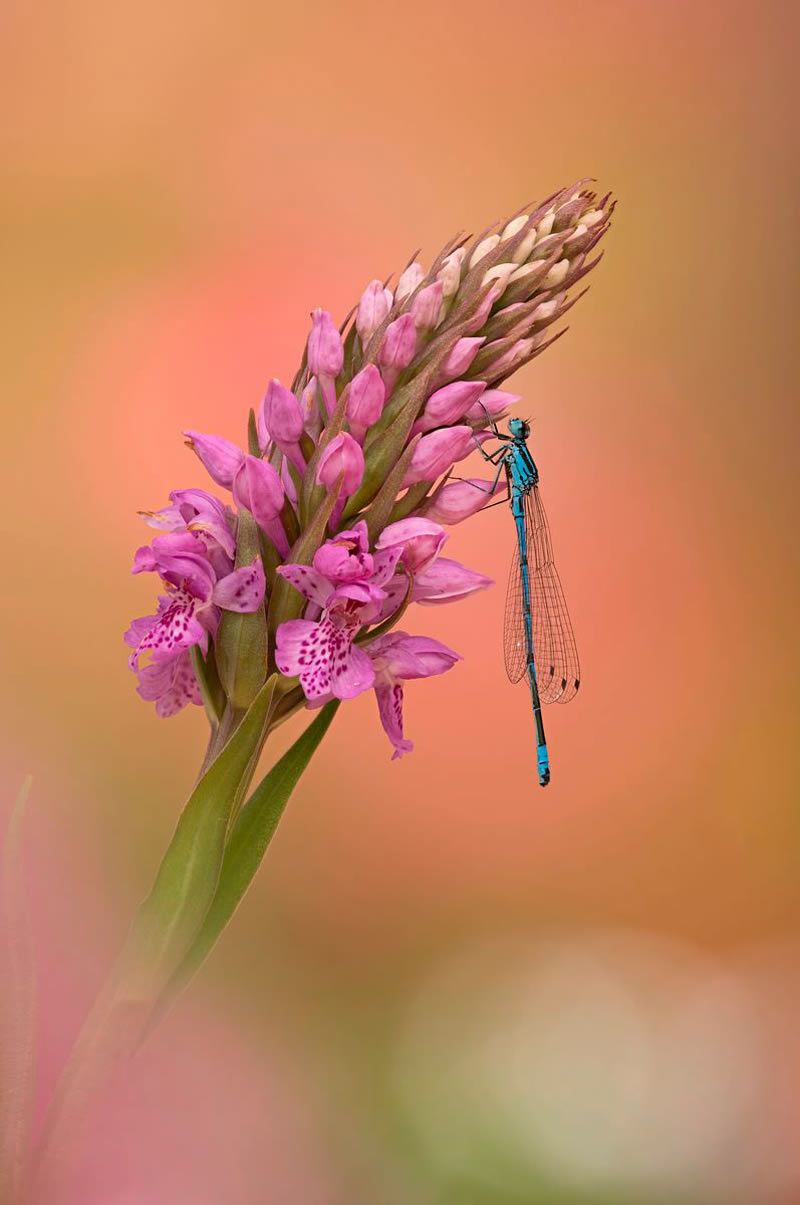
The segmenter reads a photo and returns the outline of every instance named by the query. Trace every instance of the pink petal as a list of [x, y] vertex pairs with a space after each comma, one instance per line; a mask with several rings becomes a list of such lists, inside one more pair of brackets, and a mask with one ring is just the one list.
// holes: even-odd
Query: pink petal
[[307, 598], [320, 606], [324, 606], [335, 588], [332, 583], [309, 565], [301, 564], [288, 564], [277, 567], [277, 573], [283, 577], [297, 590]]
[[375, 692], [382, 725], [394, 748], [393, 760], [413, 750], [413, 743], [403, 737], [403, 687], [398, 683], [391, 685], [377, 686]]
[[234, 570], [215, 585], [212, 596], [213, 602], [225, 610], [244, 613], [254, 613], [263, 603], [265, 588], [265, 577], [260, 557], [251, 564]]
[[276, 664], [281, 673], [288, 676], [300, 675], [309, 665], [309, 646], [311, 642], [316, 646], [316, 637], [320, 624], [310, 620], [298, 619], [285, 622], [279, 625], [276, 635]]
[[478, 590], [483, 589], [493, 584], [491, 579], [456, 562], [447, 558], [440, 558], [423, 573], [416, 576], [414, 581], [413, 594], [414, 601], [424, 604], [432, 604], [459, 600]]
[[367, 650], [375, 666], [378, 679], [407, 679], [422, 678], [440, 674], [452, 668], [462, 657], [435, 639], [422, 636], [411, 636], [401, 631], [394, 631], [380, 637], [369, 645]]
[[330, 689], [337, 698], [344, 699], [352, 698], [373, 686], [375, 674], [371, 659], [366, 653], [355, 645], [351, 645], [348, 649], [338, 648], [333, 651], [331, 669]]
[[376, 546], [380, 550], [398, 547], [401, 551], [400, 560], [405, 567], [414, 573], [421, 572], [435, 560], [448, 536], [439, 524], [429, 519], [420, 517], [411, 517], [391, 524], [385, 528], [379, 537]]

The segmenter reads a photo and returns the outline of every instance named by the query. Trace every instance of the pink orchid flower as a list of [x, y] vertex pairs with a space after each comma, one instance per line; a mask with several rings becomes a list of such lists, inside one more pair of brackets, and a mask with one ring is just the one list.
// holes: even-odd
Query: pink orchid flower
[[[188, 703], [201, 703], [188, 651], [196, 645], [205, 656], [210, 636], [216, 632], [221, 609], [240, 612], [253, 612], [263, 603], [265, 580], [260, 559], [218, 577], [201, 536], [188, 530], [156, 537], [151, 546], [141, 547], [136, 554], [132, 572], [157, 572], [165, 585], [168, 593], [159, 598], [157, 614], [133, 620], [123, 639], [133, 650], [129, 658], [129, 666], [138, 675], [140, 696], [155, 703], [159, 716], [171, 715]], [[147, 665], [141, 662], [147, 655]]]
[[[279, 626], [276, 637], [276, 665], [283, 675], [298, 676], [307, 699], [313, 702], [328, 696], [342, 699], [354, 697], [372, 685], [374, 677], [371, 661], [353, 642], [361, 628], [375, 621], [387, 596], [383, 585], [393, 577], [402, 548], [396, 548], [371, 555], [366, 552], [366, 526], [363, 522], [351, 533], [342, 533], [329, 543], [335, 546], [333, 551], [323, 546], [316, 555], [314, 565], [292, 564], [280, 566], [276, 570], [312, 603], [323, 609], [320, 618], [288, 620]], [[355, 564], [346, 562], [342, 556], [342, 536], [353, 537], [354, 551], [343, 548], [348, 557], [353, 556]], [[333, 579], [320, 572], [318, 564], [335, 573]]]
[[433, 638], [409, 635], [401, 631], [392, 631], [378, 638], [365, 649], [372, 662], [374, 674], [374, 686], [381, 723], [394, 748], [393, 760], [413, 750], [413, 743], [404, 737], [403, 716], [404, 681], [441, 674], [452, 668], [462, 657]]

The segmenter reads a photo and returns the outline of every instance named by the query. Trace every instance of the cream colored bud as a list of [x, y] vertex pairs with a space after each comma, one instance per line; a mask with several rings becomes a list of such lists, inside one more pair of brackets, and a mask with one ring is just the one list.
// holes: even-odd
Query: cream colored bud
[[566, 241], [565, 246], [587, 233], [587, 226], [582, 221], [576, 228]]
[[589, 229], [601, 221], [605, 215], [603, 210], [596, 209], [588, 212], [581, 217], [581, 223]]
[[484, 275], [482, 282], [484, 286], [492, 281], [496, 280], [503, 290], [506, 286], [516, 269], [516, 265], [511, 262], [505, 262], [499, 263], [488, 269]]
[[558, 287], [564, 280], [570, 267], [569, 260], [565, 258], [559, 261], [551, 267], [545, 276], [542, 283], [544, 288]]
[[505, 241], [511, 238], [522, 230], [529, 220], [528, 215], [520, 215], [509, 222], [501, 233], [501, 241]]
[[415, 260], [400, 276], [395, 292], [395, 300], [399, 302], [403, 301], [415, 291], [424, 278], [424, 273], [420, 264]]
[[555, 218], [555, 210], [551, 209], [537, 225], [537, 238], [542, 239], [551, 233]]
[[510, 277], [509, 282], [515, 282], [526, 278], [535, 273], [540, 273], [543, 265], [539, 260], [532, 263], [526, 263], [516, 268]]
[[537, 229], [534, 225], [519, 243], [512, 255], [513, 261], [518, 264], [524, 264], [529, 257], [537, 239]]
[[497, 246], [500, 241], [500, 236], [496, 234], [489, 236], [481, 241], [473, 251], [469, 261], [470, 268], [474, 267], [478, 262]]
[[559, 309], [562, 299], [561, 295], [546, 302], [541, 303], [533, 312], [530, 317], [532, 323], [542, 321], [553, 317]]
[[448, 298], [456, 294], [460, 285], [462, 264], [466, 256], [466, 251], [465, 247], [460, 247], [445, 257], [437, 278], [443, 284], [443, 298]]

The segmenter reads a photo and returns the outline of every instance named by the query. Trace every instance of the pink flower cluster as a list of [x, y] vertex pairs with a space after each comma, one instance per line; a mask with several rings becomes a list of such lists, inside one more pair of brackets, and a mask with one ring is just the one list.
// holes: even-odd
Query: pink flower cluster
[[[247, 451], [219, 436], [188, 430], [186, 439], [215, 483], [229, 494], [226, 504], [201, 490], [175, 491], [170, 506], [146, 519], [164, 532], [137, 553], [133, 572], [155, 571], [165, 586], [155, 615], [134, 621], [126, 636], [141, 693], [165, 716], [202, 699], [197, 676], [207, 672], [239, 713], [243, 705], [236, 684], [236, 656], [249, 658], [248, 689], [274, 672], [297, 679], [293, 706], [353, 697], [374, 688], [382, 722], [398, 755], [410, 749], [402, 728], [403, 682], [450, 669], [459, 656], [435, 640], [395, 630], [410, 603], [452, 602], [488, 585], [488, 579], [441, 554], [448, 526], [467, 519], [491, 501], [492, 482], [453, 477], [453, 469], [491, 435], [491, 427], [520, 397], [501, 388], [503, 380], [553, 342], [551, 327], [573, 303], [566, 292], [598, 262], [587, 257], [608, 226], [613, 206], [578, 184], [472, 241], [452, 240], [426, 270], [414, 260], [391, 288], [376, 279], [368, 285], [342, 331], [323, 309], [314, 310], [303, 363], [291, 387], [273, 379], [250, 422]], [[226, 610], [244, 615], [228, 645]]]
[[370, 553], [366, 522], [360, 522], [321, 545], [311, 565], [286, 564], [277, 571], [309, 601], [308, 617], [284, 622], [277, 630], [276, 664], [281, 673], [297, 677], [310, 704], [317, 706], [334, 698], [348, 699], [374, 687], [382, 723], [398, 757], [413, 747], [403, 734], [403, 680], [435, 675], [450, 669], [460, 656], [436, 640], [395, 631], [369, 638], [369, 627], [387, 622], [409, 594], [412, 602], [442, 602], [460, 598], [491, 584], [489, 579], [438, 555], [448, 536], [438, 524], [423, 518], [410, 518], [387, 526], [377, 541], [375, 554]]
[[215, 498], [201, 490], [172, 491], [170, 508], [146, 516], [151, 526], [164, 529], [168, 533], [154, 538], [152, 545], [139, 548], [134, 559], [133, 573], [156, 572], [167, 592], [158, 599], [157, 614], [134, 619], [124, 638], [132, 650], [128, 663], [138, 677], [138, 691], [144, 699], [155, 702], [158, 714], [165, 717], [174, 714], [188, 703], [203, 703], [190, 658], [190, 649], [197, 647], [205, 655], [218, 627], [221, 610], [250, 613], [262, 606], [266, 582], [260, 560], [234, 570], [233, 565], [235, 547], [230, 512]]

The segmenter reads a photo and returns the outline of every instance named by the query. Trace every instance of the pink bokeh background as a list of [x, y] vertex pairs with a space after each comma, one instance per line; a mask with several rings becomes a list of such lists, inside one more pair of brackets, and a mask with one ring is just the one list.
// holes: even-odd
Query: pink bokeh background
[[[135, 514], [203, 476], [179, 434], [187, 426], [243, 440], [247, 413], [271, 377], [292, 378], [315, 305], [343, 317], [369, 279], [398, 270], [419, 245], [424, 263], [456, 229], [472, 230], [589, 172], [620, 201], [589, 295], [571, 312], [569, 335], [517, 376], [581, 654], [584, 684], [575, 704], [546, 714], [555, 774], [546, 794], [536, 786], [529, 703], [503, 676], [500, 633], [512, 532], [501, 507], [453, 530], [449, 552], [497, 580], [498, 587], [451, 608], [418, 608], [411, 630], [439, 637], [466, 658], [448, 676], [409, 686], [406, 724], [416, 752], [394, 764], [370, 695], [344, 706], [289, 808], [254, 889], [213, 958], [104, 1111], [50, 1199], [63, 1202], [452, 1201], [602, 1201], [612, 1182], [636, 1201], [797, 1200], [800, 1168], [791, 1138], [798, 1116], [786, 1078], [800, 1057], [788, 1017], [800, 1002], [796, 702], [796, 405], [792, 383], [796, 180], [796, 13], [783, 3], [575, 3], [567, 10], [528, 4], [295, 5], [146, 3], [131, 10], [80, 0], [44, 12], [11, 3], [0, 13], [4, 370], [3, 663], [2, 821], [24, 774], [35, 776], [24, 850], [38, 969], [42, 1098], [152, 876], [203, 752], [205, 719], [199, 709], [163, 723], [137, 698], [120, 637], [131, 616], [149, 612], [153, 583], [128, 576], [132, 553], [145, 536]], [[528, 1161], [494, 1148], [504, 1102], [468, 1123], [470, 1157], [431, 1120], [431, 1093], [391, 1068], [414, 1063], [415, 1018], [453, 959], [514, 935], [531, 953], [619, 931], [639, 935], [634, 954], [593, 953], [640, 1019], [642, 948], [672, 984], [668, 947], [688, 951], [679, 990], [724, 972], [750, 1011], [729, 1033], [744, 1070], [741, 1113], [721, 1124], [727, 1054], [701, 1093], [686, 1062], [686, 1096], [722, 1134], [676, 1181], [656, 1161], [626, 1181], [634, 1142], [583, 1166], [581, 1141], [557, 1158], [536, 1125], [519, 1140]], [[579, 1134], [580, 1103], [592, 1100], [589, 1054], [581, 1063], [559, 1134]], [[650, 1045], [640, 1107], [672, 1107]], [[473, 1002], [445, 994], [457, 1033]], [[279, 752], [301, 728], [297, 720], [275, 742]]]

